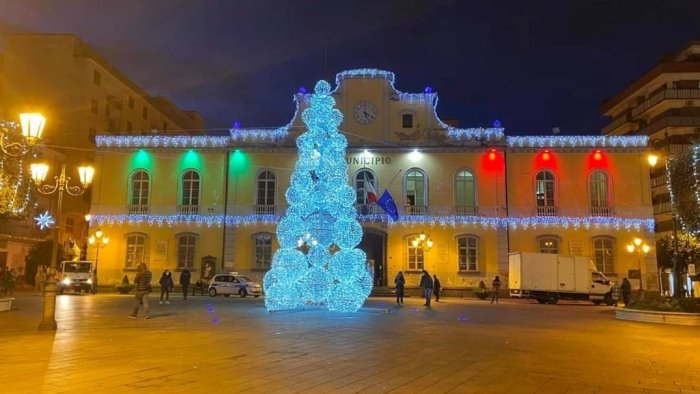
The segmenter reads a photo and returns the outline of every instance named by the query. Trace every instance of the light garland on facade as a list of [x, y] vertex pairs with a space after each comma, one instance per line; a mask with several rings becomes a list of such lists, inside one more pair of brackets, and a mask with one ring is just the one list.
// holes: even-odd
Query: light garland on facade
[[[361, 222], [368, 223], [387, 223], [392, 226], [410, 227], [416, 225], [423, 225], [445, 227], [451, 227], [477, 225], [485, 229], [510, 228], [572, 228], [576, 229], [605, 228], [654, 231], [654, 219], [631, 218], [591, 217], [529, 217], [507, 218], [472, 216], [404, 216], [399, 218], [396, 222], [388, 220], [387, 215], [376, 214], [374, 215], [358, 215], [357, 219]], [[227, 226], [235, 227], [262, 224], [278, 224], [282, 217], [277, 215], [138, 215], [95, 215], [91, 220], [101, 225], [146, 224], [153, 226], [172, 226], [180, 224], [194, 224], [209, 227], [220, 227], [225, 222]]]
[[519, 147], [528, 148], [558, 147], [565, 148], [592, 147], [621, 147], [625, 148], [636, 147], [647, 147], [648, 143], [648, 136], [519, 136], [510, 136], [506, 138], [508, 147], [515, 148]]
[[[700, 163], [700, 145], [694, 145], [692, 148], [692, 163], [693, 167], [694, 189], [696, 204], [700, 205], [700, 190], [697, 188], [700, 187], [700, 183], [698, 171], [698, 166]], [[667, 172], [668, 181], [666, 185], [670, 185], [670, 173]], [[670, 186], [667, 186], [670, 193]], [[670, 196], [673, 200], [673, 195]], [[672, 205], [674, 203], [672, 200]]]
[[503, 139], [504, 135], [504, 128], [498, 128], [494, 127], [490, 128], [455, 128], [444, 123], [438, 119], [442, 127], [447, 129], [448, 135], [451, 139], [459, 141], [470, 140], [478, 140], [495, 141]]
[[386, 79], [393, 85], [395, 81], [395, 74], [392, 72], [384, 70], [369, 68], [362, 68], [356, 69], [347, 70], [340, 72], [336, 74], [336, 86], [339, 86], [342, 81], [346, 79], [352, 78], [375, 79]]
[[222, 148], [227, 147], [230, 143], [230, 137], [224, 136], [185, 136], [181, 135], [177, 136], [150, 135], [140, 136], [121, 136], [99, 135], [95, 137], [95, 142], [97, 147], [118, 148]]

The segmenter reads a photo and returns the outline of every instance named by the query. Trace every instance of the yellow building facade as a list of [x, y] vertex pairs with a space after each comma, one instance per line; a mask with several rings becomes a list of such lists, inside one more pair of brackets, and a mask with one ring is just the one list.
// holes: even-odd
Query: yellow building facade
[[[508, 276], [508, 252], [545, 252], [589, 256], [610, 278], [620, 280], [641, 270], [646, 289], [656, 287], [655, 257], [630, 255], [624, 247], [635, 237], [653, 239], [653, 220], [645, 155], [646, 137], [558, 136], [507, 137], [497, 121], [491, 128], [461, 128], [444, 123], [436, 113], [437, 94], [428, 88], [418, 94], [398, 91], [392, 72], [359, 68], [338, 73], [333, 95], [344, 118], [340, 128], [349, 141], [346, 157], [348, 178], [357, 193], [356, 208], [365, 232], [360, 246], [365, 252], [377, 287], [391, 287], [398, 270], [407, 273], [407, 286], [417, 286], [421, 269], [437, 274], [445, 288], [458, 294], [498, 275]], [[275, 230], [287, 207], [285, 195], [297, 157], [295, 139], [306, 130], [300, 115], [309, 104], [310, 95], [302, 89], [294, 95], [297, 111], [288, 125], [271, 129], [232, 129], [229, 136], [97, 136], [96, 172], [92, 195], [91, 228], [101, 228], [112, 240], [98, 257], [100, 284], [118, 283], [124, 275], [131, 277], [138, 263], [146, 262], [157, 275], [166, 268], [177, 273], [186, 268], [194, 271], [193, 278], [208, 277], [214, 272], [239, 271], [261, 281], [278, 247]], [[391, 220], [368, 196], [371, 190], [390, 192], [398, 207], [399, 220]]]

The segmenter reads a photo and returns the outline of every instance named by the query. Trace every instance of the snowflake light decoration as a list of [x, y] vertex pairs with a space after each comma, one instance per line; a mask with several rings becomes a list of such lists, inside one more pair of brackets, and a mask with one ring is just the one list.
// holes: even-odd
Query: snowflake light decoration
[[44, 213], [34, 218], [41, 230], [43, 230], [47, 228], [50, 228], [55, 222], [53, 218], [48, 212], [49, 211], [45, 211]]

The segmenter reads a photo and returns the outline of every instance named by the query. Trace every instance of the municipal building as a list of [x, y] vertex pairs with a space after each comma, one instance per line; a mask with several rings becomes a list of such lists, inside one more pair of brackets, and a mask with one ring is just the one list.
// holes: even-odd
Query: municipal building
[[[392, 287], [397, 271], [406, 272], [407, 286], [417, 286], [422, 268], [437, 275], [448, 292], [459, 293], [477, 286], [481, 280], [488, 284], [495, 275], [508, 276], [508, 254], [512, 252], [541, 252], [588, 256], [602, 273], [616, 281], [629, 276], [634, 287], [657, 288], [655, 249], [645, 256], [628, 253], [626, 247], [636, 236], [653, 245], [654, 224], [650, 191], [646, 136], [507, 136], [498, 123], [486, 128], [463, 128], [439, 118], [437, 93], [428, 88], [419, 94], [399, 91], [393, 72], [374, 69], [356, 69], [337, 73], [333, 95], [344, 118], [340, 128], [347, 138], [348, 179], [356, 191], [356, 209], [365, 234], [359, 247], [366, 252], [375, 287]], [[193, 272], [193, 280], [220, 272], [236, 271], [261, 281], [277, 248], [276, 226], [288, 206], [285, 195], [297, 157], [296, 138], [306, 130], [300, 114], [309, 104], [310, 95], [302, 89], [294, 95], [295, 108], [290, 108], [290, 123], [271, 129], [232, 128], [227, 136], [163, 135], [155, 132], [142, 135], [97, 135], [90, 229], [100, 228], [111, 240], [99, 253], [98, 270], [100, 285], [117, 284], [126, 275], [132, 280], [139, 262], [145, 262], [157, 278], [165, 268], [175, 273], [175, 284], [184, 267]], [[398, 206], [399, 218], [394, 221], [368, 199], [369, 183], [380, 195], [387, 189]]]

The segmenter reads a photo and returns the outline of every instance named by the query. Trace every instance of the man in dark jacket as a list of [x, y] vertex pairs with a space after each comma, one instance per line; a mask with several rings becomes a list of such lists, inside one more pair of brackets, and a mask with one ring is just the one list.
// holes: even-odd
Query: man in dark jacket
[[622, 295], [622, 297], [626, 307], [630, 304], [630, 299], [632, 287], [631, 284], [627, 278], [625, 277], [622, 282], [620, 288]]
[[433, 289], [433, 281], [429, 273], [425, 270], [422, 270], [422, 276], [420, 282], [420, 288], [422, 289], [424, 298], [425, 298], [425, 302], [424, 306], [430, 307]]
[[148, 299], [148, 295], [151, 291], [151, 287], [150, 283], [152, 279], [152, 275], [145, 263], [140, 263], [138, 267], [138, 271], [135, 277], [134, 282], [136, 286], [135, 299], [135, 305], [132, 313], [129, 317], [136, 318], [138, 314], [139, 305], [143, 303], [144, 315], [146, 319], [150, 319]]
[[190, 285], [191, 274], [189, 270], [188, 269], [184, 269], [181, 273], [179, 282], [182, 288], [183, 298], [185, 300], [187, 300], [188, 289], [189, 283]]
[[436, 300], [438, 303], [440, 298], [441, 284], [435, 273], [433, 276], [434, 287], [433, 285], [433, 292], [435, 296]]

